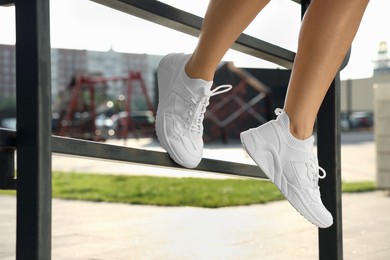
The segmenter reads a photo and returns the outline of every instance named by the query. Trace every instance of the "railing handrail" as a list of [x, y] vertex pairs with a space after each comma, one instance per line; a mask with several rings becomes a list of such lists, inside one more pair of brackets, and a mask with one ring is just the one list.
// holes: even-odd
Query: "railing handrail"
[[[130, 163], [153, 165], [168, 167], [175, 167], [190, 171], [194, 170], [199, 171], [204, 171], [237, 176], [255, 178], [262, 178], [267, 179], [267, 176], [255, 165], [239, 163], [213, 159], [204, 158], [201, 162], [198, 167], [191, 169], [183, 168], [175, 163], [168, 155], [167, 153], [163, 152], [141, 149], [109, 144], [58, 136], [52, 136], [52, 152], [55, 153], [73, 156], [77, 157], [92, 158]], [[8, 129], [0, 128], [0, 147], [11, 149], [16, 149], [17, 144], [17, 135], [16, 131]]]
[[[184, 33], [194, 36], [198, 36], [199, 34], [202, 22], [202, 18], [187, 12], [158, 1], [154, 0], [90, 0], [92, 1], [126, 13], [155, 23], [175, 30]], [[246, 34], [241, 34], [231, 48], [241, 52], [279, 65], [286, 68], [291, 68], [295, 57], [295, 53], [291, 51], [261, 40]]]

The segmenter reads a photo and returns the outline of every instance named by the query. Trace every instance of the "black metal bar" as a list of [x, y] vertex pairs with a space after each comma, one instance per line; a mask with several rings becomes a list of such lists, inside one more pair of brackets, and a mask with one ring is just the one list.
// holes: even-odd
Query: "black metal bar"
[[14, 5], [15, 1], [13, 0], [0, 0], [0, 6], [10, 6]]
[[[179, 168], [183, 168], [172, 160], [171, 160], [167, 153], [126, 147], [82, 140], [56, 136], [52, 136], [52, 152], [54, 153], [91, 158], [141, 164]], [[185, 170], [194, 170], [212, 172], [245, 177], [258, 178], [267, 178], [265, 174], [258, 167], [254, 165], [230, 162], [221, 160], [210, 159], [204, 158], [197, 168]], [[2, 147], [2, 140], [8, 139], [8, 148], [16, 148], [16, 133], [12, 130], [0, 128], [0, 147]]]
[[[181, 10], [155, 0], [145, 0], [141, 1], [137, 0], [91, 0], [93, 1], [118, 10], [164, 26], [194, 36], [198, 36], [199, 34], [202, 22], [202, 18]], [[239, 51], [271, 62], [290, 69], [296, 54], [288, 50], [248, 35], [242, 34], [233, 45], [232, 48]]]
[[341, 65], [339, 70], [341, 71], [342, 70], [347, 66], [351, 55], [351, 47], [350, 47], [345, 57], [344, 58], [344, 59]]
[[15, 190], [16, 188], [15, 169], [14, 165], [15, 151], [14, 149], [0, 148], [0, 189], [9, 190]]
[[49, 0], [16, 0], [15, 6], [16, 20], [16, 77], [17, 117], [17, 228], [16, 259], [43, 260], [51, 258], [51, 134], [51, 80], [50, 69], [51, 61], [50, 57]]
[[10, 135], [8, 134], [0, 128], [0, 189], [9, 189], [14, 190], [16, 189], [15, 168], [15, 153], [16, 145], [14, 135]]
[[[76, 156], [89, 157], [111, 160], [161, 166], [182, 168], [171, 160], [167, 153], [162, 152], [131, 148], [86, 141], [75, 139], [60, 137], [53, 137], [52, 144], [52, 149], [54, 153], [68, 154]], [[239, 176], [258, 178], [267, 178], [265, 175], [257, 166], [218, 160], [203, 158], [198, 167], [192, 170], [197, 170], [227, 174]]]
[[301, 4], [301, 19], [303, 19], [304, 15], [306, 12], [310, 4], [311, 0], [302, 0], [300, 4]]
[[0, 128], [0, 148], [9, 148], [16, 149], [17, 144], [16, 143], [16, 131], [14, 130], [4, 128]]
[[338, 260], [343, 259], [343, 243], [342, 220], [342, 202], [341, 179], [341, 154], [340, 131], [340, 79], [339, 74], [337, 74], [324, 100], [319, 112], [318, 117], [317, 139], [319, 164], [327, 171], [327, 177], [320, 182], [321, 192], [323, 203], [333, 216], [334, 223], [330, 228], [324, 229], [319, 229], [319, 258], [323, 260], [333, 259]]

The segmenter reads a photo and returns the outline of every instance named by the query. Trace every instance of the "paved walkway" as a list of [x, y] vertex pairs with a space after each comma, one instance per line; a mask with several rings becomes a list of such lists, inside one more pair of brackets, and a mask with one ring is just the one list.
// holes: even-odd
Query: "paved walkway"
[[[285, 201], [271, 203], [264, 205], [210, 209], [187, 207], [171, 207], [131, 206], [123, 204], [97, 203], [54, 199], [53, 204], [53, 260], [84, 259], [105, 259], [109, 260], [124, 259], [214, 259], [240, 259], [301, 260], [318, 259], [318, 246], [317, 229], [306, 221]], [[357, 194], [343, 194], [344, 260], [386, 260], [390, 258], [390, 198], [384, 191]], [[15, 259], [15, 197], [0, 196], [1, 211], [0, 216], [0, 259], [8, 260]]]
[[[317, 229], [305, 220], [285, 201], [271, 203], [263, 205], [209, 209], [186, 207], [160, 207], [58, 200], [53, 201], [53, 259], [189, 259], [318, 259], [318, 238]], [[368, 260], [390, 259], [390, 196], [384, 191], [356, 194], [343, 194], [344, 260]], [[153, 168], [130, 164], [96, 161], [58, 156], [53, 157], [53, 168], [59, 170], [70, 170], [101, 173], [130, 174], [149, 174], [179, 177], [190, 176], [213, 178], [224, 178], [224, 175], [211, 174], [162, 168]], [[343, 179], [348, 181], [375, 180], [375, 147], [373, 142], [363, 142], [356, 144], [342, 145], [343, 161], [342, 165]], [[15, 197], [0, 196], [0, 259], [15, 259]], [[205, 157], [235, 160], [251, 163], [249, 159], [238, 144], [228, 147], [215, 145], [206, 147]], [[147, 139], [127, 143], [134, 147], [141, 147], [149, 149], [160, 149], [155, 143]]]

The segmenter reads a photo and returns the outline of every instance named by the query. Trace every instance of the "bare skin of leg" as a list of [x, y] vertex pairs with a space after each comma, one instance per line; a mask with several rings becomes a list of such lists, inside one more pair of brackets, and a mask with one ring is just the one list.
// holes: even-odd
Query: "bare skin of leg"
[[358, 29], [362, 17], [369, 0], [313, 0], [310, 5], [304, 18], [300, 32], [298, 48], [290, 80], [284, 108], [290, 118], [290, 129], [293, 135], [299, 139], [305, 139], [312, 134], [315, 121], [319, 108], [327, 91], [345, 56]]
[[[303, 21], [299, 37], [298, 49], [289, 85], [284, 108], [290, 117], [290, 130], [297, 139], [305, 139], [312, 134], [314, 124], [319, 108], [328, 89], [357, 31], [362, 17], [369, 0], [313, 0]], [[190, 78], [200, 78], [206, 80], [212, 80], [217, 66], [227, 51], [239, 35], [269, 2], [269, 0], [231, 0], [227, 1], [221, 0], [212, 0], [208, 7], [197, 46], [192, 56], [186, 66], [186, 72]]]
[[202, 27], [197, 46], [185, 69], [188, 76], [192, 78], [200, 78], [206, 80], [211, 80], [213, 79], [216, 68], [225, 54], [241, 33], [250, 23], [264, 7], [268, 4], [270, 0], [228, 0], [212, 0], [209, 4]]

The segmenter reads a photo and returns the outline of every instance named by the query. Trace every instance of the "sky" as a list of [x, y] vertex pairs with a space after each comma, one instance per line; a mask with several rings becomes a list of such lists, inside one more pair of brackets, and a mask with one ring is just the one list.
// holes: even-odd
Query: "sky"
[[[175, 31], [155, 24], [106, 7], [87, 0], [51, 0], [50, 4], [51, 14], [51, 47], [56, 48], [83, 49], [106, 51], [112, 48], [118, 52], [141, 53], [164, 55], [171, 52], [192, 52], [196, 44], [196, 38]], [[349, 64], [341, 73], [342, 79], [353, 78], [363, 78], [372, 76], [373, 63], [380, 41], [387, 41], [390, 48], [390, 0], [371, 0], [364, 16], [360, 27], [352, 46], [352, 54]], [[273, 0], [256, 18], [245, 31], [245, 33], [296, 52], [300, 21], [300, 6], [289, 0]], [[15, 36], [14, 7], [0, 7], [0, 44], [15, 44]], [[229, 51], [223, 60], [233, 61], [236, 66], [243, 67], [275, 68], [279, 66], [233, 51]], [[161, 1], [199, 16], [203, 16], [209, 0], [195, 0], [191, 1], [175, 0], [163, 0]]]

